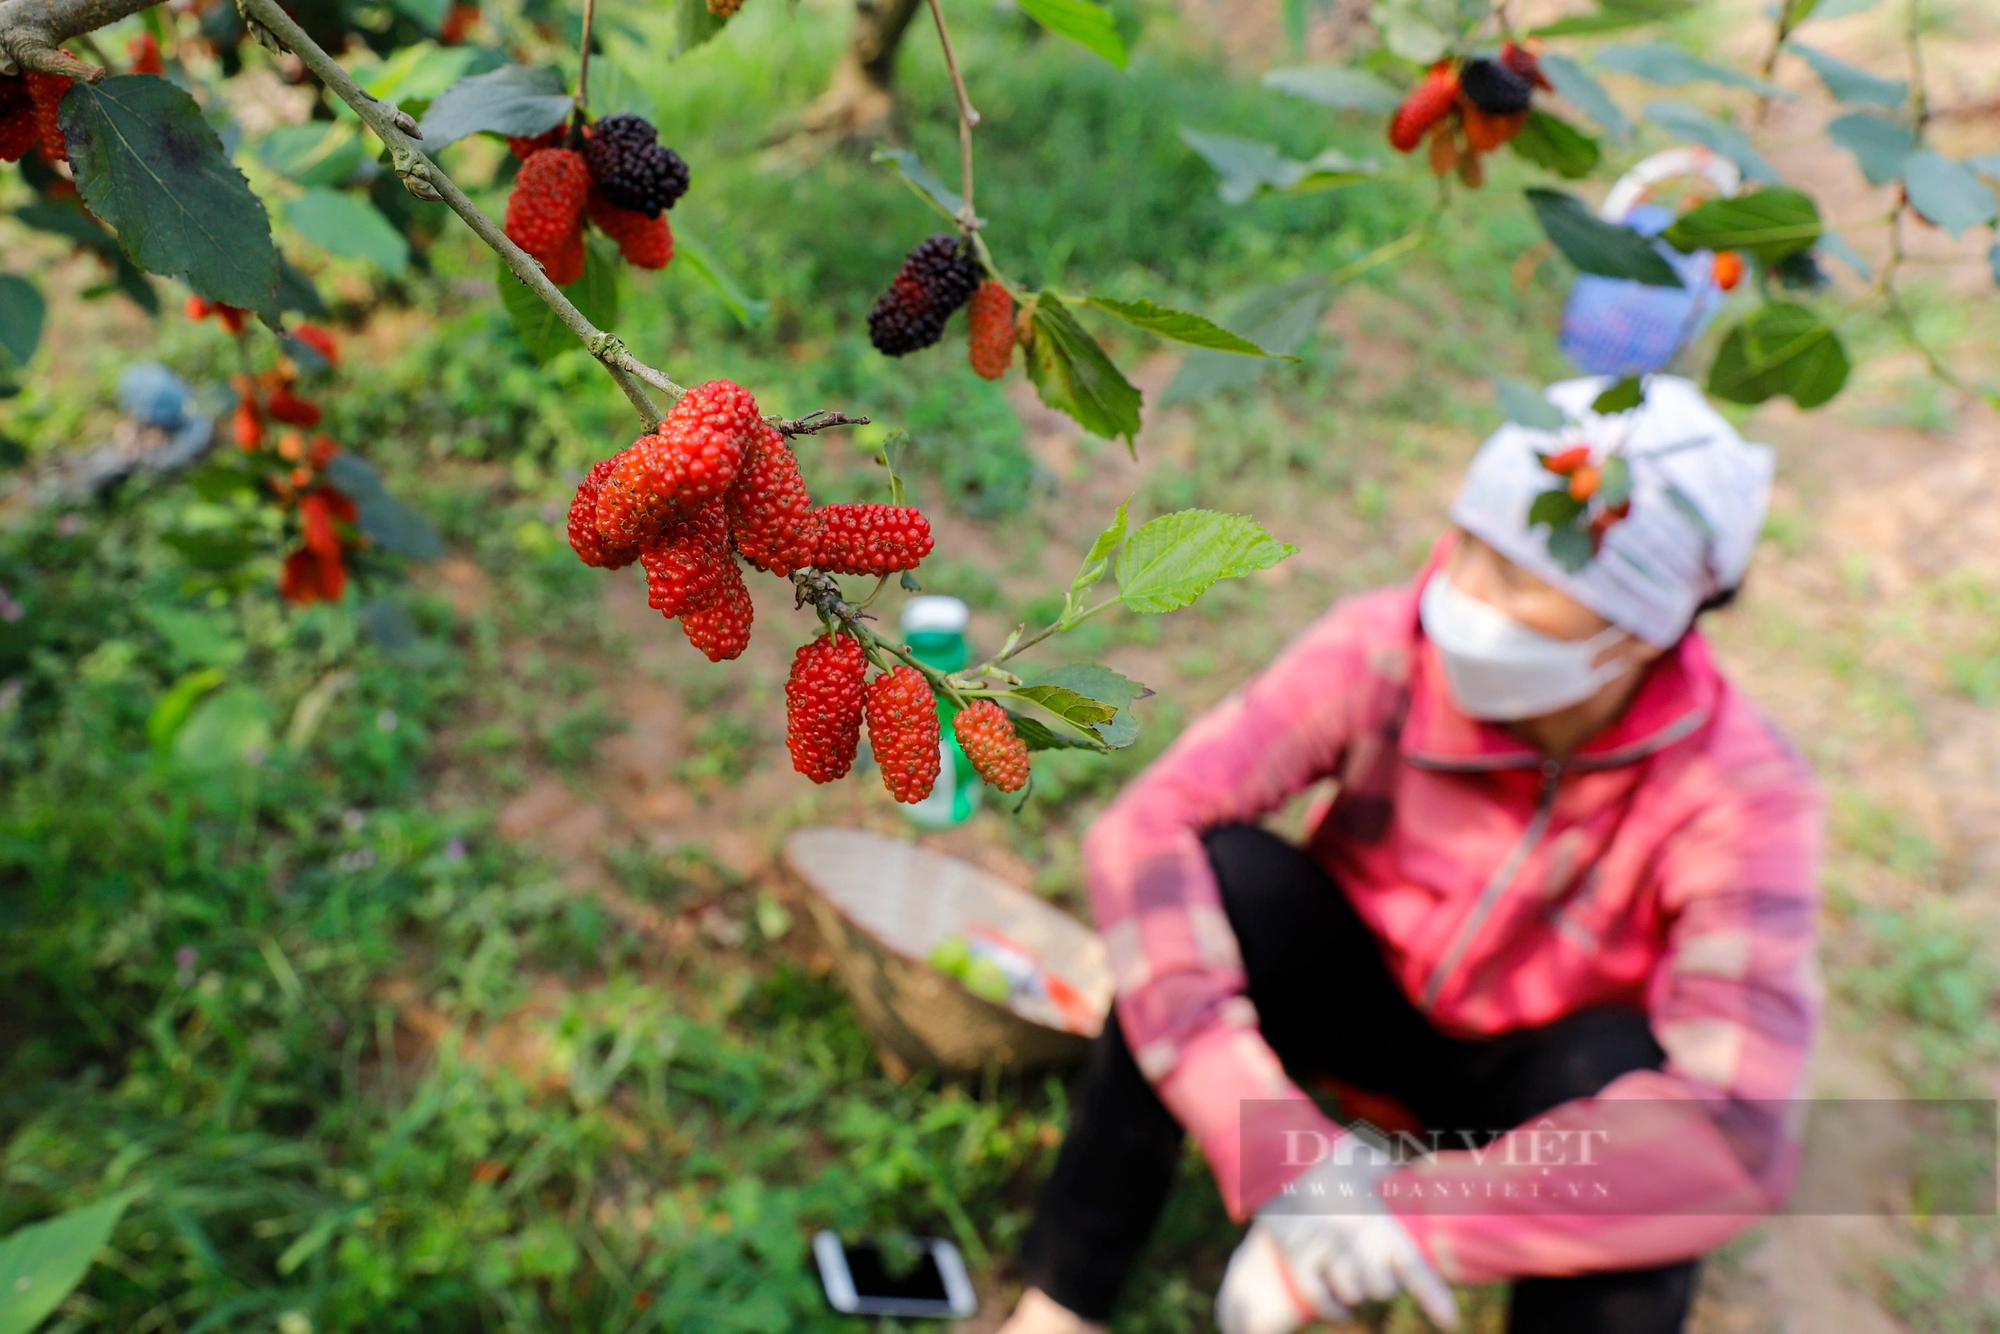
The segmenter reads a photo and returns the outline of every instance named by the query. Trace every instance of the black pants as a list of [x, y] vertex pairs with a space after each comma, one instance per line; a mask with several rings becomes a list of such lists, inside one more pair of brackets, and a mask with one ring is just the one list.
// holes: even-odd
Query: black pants
[[[1607, 1008], [1583, 1011], [1546, 1026], [1483, 1040], [1461, 1040], [1440, 1033], [1406, 998], [1381, 959], [1375, 939], [1315, 859], [1259, 828], [1228, 826], [1206, 839], [1226, 912], [1238, 940], [1263, 1035], [1290, 1069], [1326, 1075], [1395, 1098], [1429, 1126], [1510, 1129], [1565, 1101], [1593, 1094], [1622, 1073], [1661, 1065], [1663, 1054], [1639, 1011]], [[1167, 1200], [1184, 1134], [1137, 1067], [1115, 1019], [1096, 1043], [1076, 1090], [1068, 1133], [1023, 1246], [1026, 1279], [1066, 1307], [1093, 1320], [1105, 1320]], [[1510, 1334], [1671, 1334], [1681, 1329], [1692, 1299], [1698, 1261], [1657, 1268], [1515, 1282], [1507, 1322]]]

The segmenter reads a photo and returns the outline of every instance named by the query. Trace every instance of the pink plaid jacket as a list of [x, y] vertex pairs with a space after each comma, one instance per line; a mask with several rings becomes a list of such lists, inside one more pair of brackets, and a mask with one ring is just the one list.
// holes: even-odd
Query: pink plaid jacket
[[1604, 1003], [1643, 1007], [1668, 1058], [1662, 1071], [1635, 1072], [1549, 1114], [1546, 1128], [1603, 1132], [1590, 1181], [1612, 1183], [1619, 1213], [1565, 1207], [1554, 1173], [1452, 1151], [1390, 1174], [1382, 1192], [1445, 1276], [1464, 1282], [1657, 1265], [1699, 1255], [1783, 1200], [1796, 1166], [1797, 1117], [1773, 1113], [1773, 1101], [1799, 1098], [1821, 997], [1814, 955], [1821, 801], [1804, 763], [1718, 671], [1698, 632], [1658, 661], [1624, 717], [1574, 755], [1555, 762], [1454, 708], [1416, 612], [1420, 581], [1338, 603], [1266, 670], [1194, 724], [1104, 812], [1083, 843], [1090, 898], [1118, 980], [1117, 1012], [1141, 1068], [1203, 1149], [1233, 1215], [1243, 1219], [1300, 1173], [1242, 1154], [1239, 1107], [1247, 1100], [1296, 1100], [1302, 1123], [1338, 1132], [1285, 1075], [1262, 1036], [1201, 834], [1224, 824], [1256, 821], [1323, 777], [1339, 785], [1315, 820], [1309, 846], [1345, 890], [1407, 995], [1442, 1030], [1464, 1036], [1502, 1034]]

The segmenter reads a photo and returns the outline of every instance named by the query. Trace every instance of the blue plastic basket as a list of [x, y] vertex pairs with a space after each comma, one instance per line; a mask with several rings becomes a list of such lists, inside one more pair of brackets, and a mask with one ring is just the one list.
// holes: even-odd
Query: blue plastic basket
[[[1586, 274], [1577, 278], [1565, 306], [1559, 342], [1563, 353], [1587, 374], [1621, 376], [1664, 370], [1679, 348], [1699, 336], [1722, 303], [1723, 295], [1712, 279], [1712, 255], [1706, 250], [1685, 255], [1658, 241], [1654, 246], [1682, 278], [1684, 288], [1668, 288]], [[1628, 213], [1625, 223], [1643, 236], [1655, 236], [1674, 220], [1673, 210], [1641, 203]]]

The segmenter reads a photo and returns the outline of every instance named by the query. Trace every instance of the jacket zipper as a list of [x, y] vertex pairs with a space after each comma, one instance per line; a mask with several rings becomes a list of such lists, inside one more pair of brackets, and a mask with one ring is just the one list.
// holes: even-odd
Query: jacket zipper
[[1499, 901], [1545, 834], [1551, 820], [1563, 764], [1561, 760], [1550, 757], [1541, 764], [1542, 781], [1536, 810], [1517, 842], [1486, 883], [1471, 910], [1461, 922], [1451, 941], [1427, 980], [1422, 997], [1422, 1006], [1427, 1012], [1434, 1006], [1445, 984]]

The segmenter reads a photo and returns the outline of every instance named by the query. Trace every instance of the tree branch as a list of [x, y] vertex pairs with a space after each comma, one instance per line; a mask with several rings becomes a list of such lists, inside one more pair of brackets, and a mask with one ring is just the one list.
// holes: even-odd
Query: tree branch
[[957, 62], [939, 0], [927, 0], [936, 25], [958, 106], [962, 178], [962, 201], [958, 221], [968, 232], [976, 231], [980, 225], [974, 206], [974, 178], [971, 133], [980, 120], [980, 115], [972, 105]]
[[414, 119], [391, 103], [381, 101], [364, 91], [274, 0], [239, 0], [239, 6], [255, 33], [260, 26], [271, 39], [294, 52], [333, 93], [350, 106], [388, 148], [395, 171], [414, 196], [448, 205], [556, 315], [604, 366], [650, 430], [663, 418], [641, 379], [677, 399], [686, 392], [663, 373], [639, 363], [616, 335], [596, 328], [548, 278], [537, 261], [520, 248], [415, 144], [420, 134]]
[[60, 49], [63, 43], [153, 6], [158, 0], [0, 0], [0, 74], [13, 75], [30, 68], [95, 83], [105, 77], [106, 69], [77, 59]]

